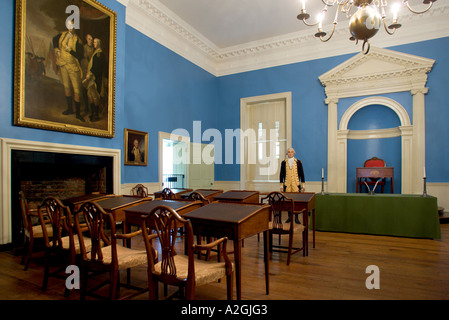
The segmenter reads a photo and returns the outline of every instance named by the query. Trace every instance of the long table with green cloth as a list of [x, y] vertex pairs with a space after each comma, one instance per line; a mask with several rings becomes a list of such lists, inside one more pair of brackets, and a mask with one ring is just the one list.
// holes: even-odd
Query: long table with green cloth
[[349, 193], [331, 194], [316, 194], [316, 230], [323, 231], [355, 233], [422, 238], [440, 239], [441, 235], [437, 205], [437, 198], [432, 196], [397, 194], [355, 194]]

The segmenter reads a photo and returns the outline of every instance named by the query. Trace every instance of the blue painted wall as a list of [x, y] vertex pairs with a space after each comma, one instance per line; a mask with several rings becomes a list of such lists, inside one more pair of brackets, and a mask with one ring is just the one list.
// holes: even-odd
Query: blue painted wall
[[126, 27], [126, 42], [127, 54], [125, 63], [126, 73], [125, 91], [126, 95], [124, 103], [125, 112], [122, 122], [124, 127], [142, 131], [149, 132], [149, 162], [148, 167], [138, 167], [126, 166], [124, 176], [124, 182], [158, 182], [158, 131], [170, 133], [177, 129], [186, 129], [193, 141], [193, 121], [201, 121], [202, 130], [216, 127], [217, 99], [217, 86], [215, 77], [157, 43], [131, 27]]
[[[317, 77], [353, 56], [346, 55], [298, 63], [216, 78], [125, 24], [125, 8], [114, 0], [99, 0], [117, 13], [116, 102], [116, 120], [115, 137], [110, 139], [13, 126], [14, 0], [0, 1], [0, 17], [2, 24], [0, 31], [0, 40], [2, 44], [0, 72], [0, 137], [110, 148], [123, 149], [123, 133], [125, 128], [150, 132], [149, 163], [147, 167], [122, 166], [122, 183], [153, 182], [158, 181], [158, 142], [158, 131], [170, 132], [181, 127], [192, 133], [193, 121], [200, 119], [203, 131], [209, 128], [218, 128], [223, 134], [225, 129], [236, 129], [240, 127], [240, 99], [246, 97], [292, 91], [293, 146], [303, 162], [307, 181], [320, 181], [321, 169], [327, 167], [327, 107], [324, 102], [324, 89]], [[426, 96], [426, 157], [428, 182], [449, 182], [449, 167], [446, 162], [449, 157], [449, 127], [447, 123], [449, 116], [449, 108], [446, 96], [449, 91], [449, 62], [446, 55], [449, 50], [449, 37], [424, 42], [399, 46], [390, 49], [437, 60], [428, 80], [429, 92]], [[240, 170], [238, 164], [217, 164], [215, 172], [217, 181], [240, 181]], [[410, 112], [412, 97], [408, 92], [388, 96], [399, 102]], [[339, 100], [339, 116], [359, 98]], [[348, 159], [355, 159], [356, 149], [360, 147], [350, 142]], [[388, 150], [397, 149], [397, 141], [386, 142]], [[397, 154], [391, 163], [398, 163]]]
[[[240, 98], [288, 91], [292, 91], [292, 121], [293, 125], [292, 144], [303, 163], [307, 181], [320, 181], [322, 168], [327, 166], [327, 107], [324, 102], [325, 96], [323, 87], [317, 78], [354, 55], [344, 55], [335, 57], [316, 60], [221, 77], [218, 80], [219, 86], [220, 120], [220, 129], [234, 129], [240, 127]], [[449, 169], [445, 162], [449, 155], [449, 126], [445, 125], [449, 117], [449, 106], [445, 96], [449, 89], [449, 62], [445, 55], [449, 48], [449, 37], [417, 43], [388, 48], [390, 49], [436, 60], [427, 84], [430, 89], [426, 97], [426, 157], [428, 182], [449, 182]], [[386, 151], [382, 153], [389, 157], [400, 174], [400, 142], [395, 139], [375, 142], [364, 142], [363, 149], [371, 148], [375, 145], [381, 145]], [[216, 180], [225, 180], [238, 181], [240, 177], [239, 165], [217, 165]], [[412, 109], [412, 95], [408, 92], [383, 95], [403, 104], [413, 122]], [[348, 147], [348, 159], [358, 159], [357, 163], [348, 163], [348, 172], [355, 171], [355, 167], [360, 166], [366, 158], [358, 158], [360, 142], [351, 143]], [[340, 99], [338, 106], [338, 121], [351, 105], [364, 97]], [[400, 191], [400, 184], [396, 183], [395, 191]], [[396, 181], [401, 181], [399, 175]], [[374, 123], [369, 126], [378, 125]]]

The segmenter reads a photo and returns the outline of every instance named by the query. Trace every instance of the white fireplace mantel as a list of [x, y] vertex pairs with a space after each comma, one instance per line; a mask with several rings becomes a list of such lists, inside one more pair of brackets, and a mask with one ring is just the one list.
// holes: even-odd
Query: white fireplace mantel
[[1, 145], [0, 152], [0, 163], [1, 167], [0, 172], [0, 195], [1, 199], [0, 212], [0, 244], [9, 244], [12, 240], [12, 228], [11, 219], [12, 215], [11, 210], [11, 158], [12, 150], [60, 153], [99, 156], [113, 157], [113, 194], [120, 194], [121, 176], [121, 149], [113, 149], [62, 144], [14, 139], [0, 138]]

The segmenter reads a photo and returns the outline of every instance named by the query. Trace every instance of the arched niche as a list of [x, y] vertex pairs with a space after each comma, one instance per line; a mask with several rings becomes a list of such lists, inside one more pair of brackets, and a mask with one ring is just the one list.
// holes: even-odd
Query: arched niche
[[[361, 53], [353, 57], [319, 77], [321, 82], [325, 87], [326, 97], [325, 101], [328, 106], [328, 166], [327, 171], [328, 191], [345, 193], [347, 189], [347, 140], [357, 138], [374, 138], [392, 136], [401, 136], [402, 169], [401, 173], [402, 181], [402, 193], [422, 193], [422, 176], [425, 163], [425, 95], [429, 89], [425, 87], [427, 80], [427, 74], [432, 68], [434, 60], [415, 56], [380, 48], [371, 48], [370, 53], [366, 55]], [[348, 128], [349, 121], [357, 110], [375, 104], [387, 106], [398, 115], [401, 125], [397, 128], [381, 130], [362, 130], [358, 132], [351, 132]], [[412, 115], [409, 115], [404, 107], [395, 100], [379, 95], [409, 91], [413, 97]], [[338, 100], [352, 97], [364, 97], [350, 106], [344, 113], [338, 124]], [[413, 125], [409, 119], [413, 117]]]

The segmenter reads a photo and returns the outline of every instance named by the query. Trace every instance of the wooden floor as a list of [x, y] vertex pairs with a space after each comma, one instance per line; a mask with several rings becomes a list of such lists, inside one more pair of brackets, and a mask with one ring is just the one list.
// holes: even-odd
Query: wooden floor
[[[255, 237], [245, 240], [243, 251], [242, 278], [242, 299], [247, 300], [298, 300], [302, 299], [325, 300], [372, 300], [417, 300], [449, 300], [449, 224], [441, 224], [442, 240], [419, 239], [351, 234], [320, 232], [316, 233], [316, 249], [310, 248], [308, 257], [303, 257], [301, 253], [294, 255], [290, 265], [286, 267], [286, 254], [273, 253], [270, 262], [270, 295], [265, 295], [263, 253], [263, 246]], [[19, 250], [0, 252], [0, 300], [16, 299], [37, 300], [68, 300], [63, 296], [64, 288], [63, 280], [51, 279], [46, 293], [41, 291], [43, 271], [42, 259], [38, 258], [31, 262], [29, 270], [24, 271], [20, 261]], [[226, 288], [225, 281], [197, 288], [196, 300], [226, 300]], [[380, 272], [380, 289], [367, 289], [365, 283], [368, 276], [365, 269], [371, 265], [376, 265]], [[143, 267], [133, 271], [133, 284], [142, 285], [146, 283], [146, 271]], [[68, 299], [79, 300], [79, 292], [72, 292]], [[147, 294], [135, 298], [139, 300], [147, 299]]]

